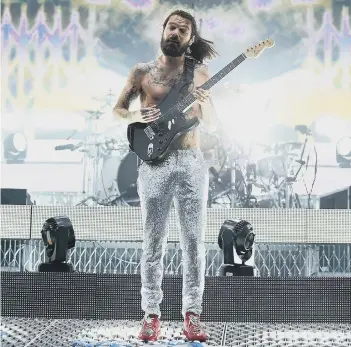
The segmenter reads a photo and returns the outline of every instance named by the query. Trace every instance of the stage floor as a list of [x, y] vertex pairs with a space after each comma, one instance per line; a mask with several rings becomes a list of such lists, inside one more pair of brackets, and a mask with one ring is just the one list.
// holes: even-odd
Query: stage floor
[[[151, 345], [164, 346], [220, 346], [263, 347], [268, 346], [307, 347], [346, 347], [351, 346], [351, 325], [331, 324], [279, 324], [257, 323], [203, 323], [210, 337], [207, 343], [186, 342], [182, 334], [182, 322], [162, 322], [162, 329], [160, 341]], [[105, 347], [140, 346], [144, 344], [136, 338], [140, 328], [140, 321], [119, 321], [69, 320], [29, 319], [2, 317], [1, 326], [1, 347], [8, 347], [34, 346], [39, 347], [84, 347]]]

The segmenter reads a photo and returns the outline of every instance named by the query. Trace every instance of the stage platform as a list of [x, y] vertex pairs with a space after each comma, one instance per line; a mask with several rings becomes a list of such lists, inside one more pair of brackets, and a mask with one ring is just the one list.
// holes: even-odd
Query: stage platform
[[351, 346], [351, 325], [343, 324], [306, 324], [238, 323], [217, 323], [205, 322], [204, 326], [209, 336], [207, 343], [191, 342], [185, 341], [182, 332], [182, 322], [162, 321], [161, 335], [159, 341], [151, 344], [146, 344], [136, 339], [141, 325], [140, 321], [124, 320], [59, 320], [41, 319], [3, 318], [1, 326], [1, 347], [8, 347], [102, 347], [130, 347], [147, 345], [166, 346], [190, 346], [194, 347], [207, 346], [273, 347], [271, 346], [300, 347], [346, 347]]
[[[262, 347], [269, 346], [312, 347], [331, 346], [346, 347], [351, 346], [351, 278], [281, 278], [225, 277], [206, 277], [202, 320], [210, 337], [206, 344], [184, 341], [181, 312], [182, 298], [182, 277], [166, 276], [162, 285], [164, 297], [161, 307], [163, 322], [161, 339], [156, 343], [160, 346], [229, 346]], [[106, 346], [115, 347], [144, 345], [137, 338], [143, 314], [140, 307], [140, 276], [134, 275], [46, 273], [25, 273], [3, 272], [1, 281], [2, 307], [1, 346], [11, 347], [30, 346], [45, 347], [82, 346], [89, 347]]]
[[[168, 242], [163, 281], [164, 299], [161, 306], [163, 323], [161, 339], [154, 345], [163, 346], [185, 346], [300, 347], [351, 347], [351, 279], [350, 275], [351, 211], [344, 210], [321, 211], [305, 210], [233, 209], [223, 210], [209, 209], [205, 239], [207, 264], [202, 319], [210, 338], [205, 344], [184, 341], [181, 312], [182, 294], [182, 266], [179, 245], [179, 226], [173, 210], [170, 217]], [[142, 232], [140, 209], [136, 208], [103, 208], [20, 206], [1, 206], [2, 231], [1, 250], [1, 266], [9, 270], [1, 273], [1, 346], [10, 347], [32, 346], [41, 347], [103, 347], [141, 346], [145, 344], [137, 340], [143, 314], [140, 305], [140, 263]], [[222, 277], [216, 275], [223, 258], [217, 244], [219, 230], [225, 219], [241, 218], [251, 222], [256, 233], [255, 253], [252, 259], [257, 272], [256, 277]], [[68, 257], [77, 273], [37, 273], [38, 265], [45, 260], [45, 251], [42, 244], [40, 230], [46, 218], [65, 214], [72, 220], [78, 242]]]

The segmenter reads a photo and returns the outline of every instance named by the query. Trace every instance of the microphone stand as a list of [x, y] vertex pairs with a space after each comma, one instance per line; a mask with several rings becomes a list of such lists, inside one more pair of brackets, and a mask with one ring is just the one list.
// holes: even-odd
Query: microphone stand
[[230, 207], [233, 208], [235, 207], [236, 201], [235, 191], [236, 189], [235, 185], [236, 179], [236, 166], [237, 162], [236, 158], [233, 160], [232, 156], [229, 156], [230, 173]]
[[[300, 155], [300, 159], [294, 161], [300, 165], [296, 172], [291, 177], [290, 175], [292, 168], [292, 163], [289, 164], [289, 159], [287, 155], [285, 165], [287, 169], [286, 176], [277, 188], [279, 192], [284, 187], [285, 204], [284, 208], [292, 208], [294, 204], [294, 199], [296, 200], [298, 208], [301, 208], [301, 204], [297, 194], [294, 191], [293, 184], [296, 183], [298, 176], [304, 165], [306, 165], [306, 161], [303, 160], [303, 158], [308, 140], [309, 133], [306, 132], [302, 134], [305, 135], [304, 143]], [[289, 203], [291, 198], [291, 204]]]

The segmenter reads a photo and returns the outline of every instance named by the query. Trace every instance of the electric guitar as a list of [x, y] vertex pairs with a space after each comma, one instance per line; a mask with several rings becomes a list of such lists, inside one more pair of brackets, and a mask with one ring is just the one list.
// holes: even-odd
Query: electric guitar
[[[198, 118], [186, 119], [184, 112], [191, 107], [196, 100], [191, 93], [179, 101], [179, 94], [176, 100], [168, 100], [167, 98], [156, 107], [161, 111], [161, 116], [155, 121], [151, 123], [133, 123], [128, 126], [127, 135], [130, 149], [142, 160], [146, 162], [154, 163], [162, 160], [168, 153], [174, 140], [191, 130], [199, 124]], [[212, 77], [199, 88], [207, 90], [211, 88], [228, 74], [241, 63], [248, 58], [256, 58], [262, 53], [264, 49], [273, 47], [275, 43], [272, 39], [268, 39], [256, 45], [249, 48]]]

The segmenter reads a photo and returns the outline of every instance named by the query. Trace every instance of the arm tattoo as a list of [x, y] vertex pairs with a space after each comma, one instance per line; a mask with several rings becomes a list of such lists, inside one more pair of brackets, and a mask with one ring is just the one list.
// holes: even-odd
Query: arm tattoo
[[132, 74], [129, 85], [125, 91], [124, 96], [123, 96], [121, 101], [118, 103], [120, 107], [127, 109], [129, 109], [131, 102], [137, 98], [140, 92], [140, 87], [138, 84], [141, 76], [144, 72], [145, 68], [144, 70], [143, 64], [139, 64], [137, 65], [136, 65], [132, 72]]
[[120, 97], [114, 109], [115, 114], [124, 119], [129, 119], [133, 116], [133, 112], [129, 112], [129, 108], [132, 101], [136, 99], [141, 92], [141, 88], [140, 84], [142, 75], [147, 72], [148, 64], [141, 63], [136, 65], [131, 72], [130, 76], [128, 80], [127, 84], [122, 92]]
[[135, 100], [139, 95], [141, 91], [141, 87], [140, 84], [142, 75], [148, 72], [149, 64], [144, 63], [140, 63], [135, 66], [131, 72], [128, 82], [123, 91], [117, 103], [116, 108], [120, 108], [129, 109], [131, 102]]

